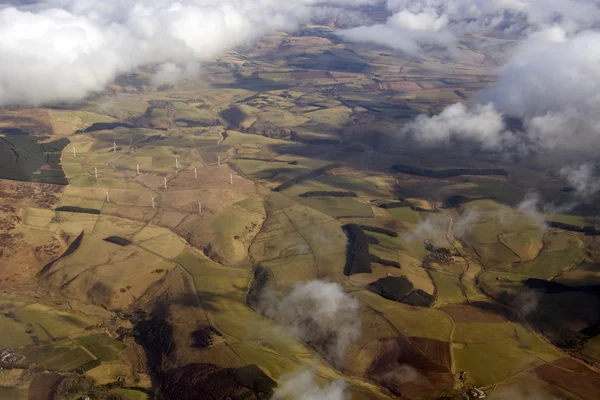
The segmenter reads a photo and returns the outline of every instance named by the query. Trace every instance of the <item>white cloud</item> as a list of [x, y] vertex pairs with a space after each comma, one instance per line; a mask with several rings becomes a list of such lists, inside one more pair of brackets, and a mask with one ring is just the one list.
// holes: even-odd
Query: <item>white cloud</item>
[[161, 64], [152, 79], [152, 83], [156, 85], [170, 84], [174, 84], [186, 79], [192, 79], [198, 75], [201, 66], [194, 62], [189, 62], [183, 65], [178, 65], [169, 61], [167, 63]]
[[345, 40], [358, 43], [373, 43], [385, 46], [393, 49], [400, 50], [410, 55], [417, 55], [421, 52], [423, 47], [436, 45], [443, 47], [447, 47], [451, 45], [453, 40], [452, 36], [438, 33], [426, 30], [417, 30], [403, 29], [389, 23], [387, 24], [378, 24], [370, 26], [361, 26], [349, 29], [339, 30], [336, 33]]
[[259, 39], [266, 33], [277, 30], [293, 30], [299, 24], [316, 16], [339, 15], [341, 11], [336, 6], [372, 4], [374, 0], [292, 0], [283, 2], [274, 0], [184, 0], [177, 2], [162, 0], [151, 1], [129, 0], [102, 2], [87, 0], [49, 0], [33, 4], [14, 7], [0, 5], [0, 53], [2, 57], [0, 68], [0, 104], [40, 105], [46, 102], [80, 100], [90, 92], [102, 90], [118, 74], [128, 72], [142, 65], [172, 63], [162, 67], [162, 78], [176, 72], [172, 65], [191, 64], [218, 57], [223, 52]]
[[478, 209], [470, 208], [460, 215], [460, 217], [454, 223], [453, 229], [455, 237], [461, 238], [472, 229], [474, 224], [478, 222], [482, 218], [482, 213]]
[[411, 55], [418, 55], [428, 46], [435, 45], [447, 48], [450, 53], [456, 50], [457, 37], [465, 33], [499, 31], [518, 34], [524, 37], [543, 31], [546, 35], [571, 34], [596, 26], [600, 18], [600, 8], [596, 0], [387, 0], [387, 7], [393, 14], [384, 25], [363, 26], [338, 32], [345, 39], [358, 42], [371, 42], [403, 51]]
[[443, 15], [438, 15], [434, 8], [426, 8], [418, 13], [412, 13], [406, 10], [403, 10], [393, 15], [388, 22], [393, 25], [403, 29], [414, 30], [423, 30], [427, 31], [438, 32], [447, 27], [448, 23], [448, 18]]
[[589, 197], [600, 190], [600, 178], [597, 173], [597, 169], [591, 162], [577, 166], [571, 165], [563, 167], [560, 171], [560, 175], [564, 177], [575, 189], [578, 194], [583, 197]]
[[[473, 96], [471, 105], [453, 104], [439, 114], [431, 117], [424, 115], [419, 116], [404, 128], [403, 133], [411, 132], [422, 143], [444, 145], [455, 139], [469, 140], [486, 149], [544, 152], [560, 152], [563, 156], [572, 158], [593, 155], [600, 146], [600, 115], [597, 111], [600, 107], [600, 69], [595, 67], [600, 64], [600, 32], [586, 31], [570, 36], [559, 30], [553, 33], [540, 32], [523, 41], [502, 70], [498, 82], [491, 88], [482, 90]], [[505, 125], [506, 117], [519, 118], [523, 123], [523, 132], [510, 132]]]
[[515, 142], [513, 134], [507, 131], [502, 116], [492, 104], [478, 105], [468, 107], [461, 103], [456, 103], [444, 109], [440, 114], [430, 117], [424, 114], [417, 116], [415, 120], [403, 127], [403, 133], [412, 135], [416, 139], [424, 144], [443, 145], [449, 144], [453, 140], [471, 140], [477, 142], [485, 149], [499, 149]]
[[263, 313], [276, 321], [282, 326], [290, 330], [292, 334], [301, 340], [319, 348], [330, 361], [337, 363], [343, 363], [347, 348], [360, 336], [361, 327], [358, 300], [343, 291], [342, 287], [338, 284], [317, 280], [296, 284], [293, 289], [287, 296], [280, 298], [277, 293], [265, 293], [262, 297], [259, 308]]
[[347, 384], [342, 380], [336, 380], [324, 386], [320, 386], [316, 381], [314, 372], [310, 371], [303, 371], [294, 373], [281, 378], [282, 382], [273, 395], [273, 400], [345, 400], [351, 398], [347, 390]]

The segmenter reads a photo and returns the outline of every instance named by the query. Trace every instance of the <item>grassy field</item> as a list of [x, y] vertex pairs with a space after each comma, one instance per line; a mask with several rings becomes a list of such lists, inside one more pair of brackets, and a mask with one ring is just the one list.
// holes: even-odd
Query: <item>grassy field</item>
[[11, 308], [11, 318], [4, 316], [0, 316], [0, 328], [4, 334], [0, 338], [0, 343], [3, 347], [14, 348], [31, 345], [33, 342], [33, 336], [42, 341], [47, 341], [79, 333], [84, 332], [86, 327], [96, 324], [98, 321], [92, 318], [55, 309], [51, 307], [37, 303], [20, 303], [18, 298], [16, 301]]
[[4, 400], [28, 400], [28, 392], [27, 388], [0, 387], [0, 398]]
[[581, 241], [576, 236], [567, 234], [547, 234], [544, 239], [546, 251], [542, 253], [532, 261], [524, 263], [517, 268], [514, 272], [533, 277], [545, 279], [558, 275], [562, 271], [571, 268], [583, 255]]
[[114, 392], [116, 394], [123, 396], [128, 400], [146, 400], [149, 398], [147, 394], [143, 392], [138, 390], [128, 389], [121, 389]]
[[361, 290], [352, 293], [362, 302], [376, 310], [380, 311], [393, 326], [405, 336], [412, 336], [421, 337], [445, 341], [449, 341], [453, 323], [449, 316], [443, 312], [435, 309], [418, 308], [387, 300], [377, 295], [370, 292]]
[[543, 342], [532, 332], [511, 323], [470, 323], [468, 324], [456, 324], [453, 340], [457, 369], [468, 371], [469, 376], [474, 380], [475, 384], [485, 386], [508, 378], [522, 371], [543, 363], [542, 360], [551, 361], [561, 356], [559, 352], [554, 351], [552, 347]]
[[93, 378], [98, 384], [106, 384], [114, 382], [120, 377], [124, 377], [127, 376], [131, 368], [121, 362], [102, 362], [101, 365], [86, 372], [86, 376]]
[[436, 285], [438, 298], [436, 302], [436, 306], [440, 306], [446, 304], [450, 304], [463, 303], [467, 300], [462, 293], [458, 276], [436, 271], [429, 271]]
[[581, 353], [596, 360], [596, 361], [600, 361], [600, 336], [596, 336], [596, 337], [588, 341], [585, 345], [581, 351]]
[[531, 231], [517, 232], [498, 236], [498, 240], [519, 256], [522, 261], [530, 261], [534, 259], [542, 249], [543, 245], [542, 238], [543, 236], [541, 230], [533, 230]]

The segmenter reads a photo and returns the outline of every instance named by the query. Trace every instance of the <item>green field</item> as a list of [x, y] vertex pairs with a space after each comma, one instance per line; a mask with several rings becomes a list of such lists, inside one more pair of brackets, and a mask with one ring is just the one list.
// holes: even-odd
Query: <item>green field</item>
[[71, 371], [88, 363], [94, 360], [87, 352], [79, 347], [75, 347], [71, 349], [55, 356], [51, 358], [46, 359], [40, 363], [40, 366], [47, 369], [63, 372]]
[[466, 302], [466, 300], [461, 290], [458, 276], [436, 271], [429, 271], [436, 285], [438, 298], [435, 305], [452, 304], [458, 304]]
[[126, 346], [120, 342], [117, 341], [105, 334], [95, 334], [97, 335], [86, 336], [75, 339], [72, 341], [76, 344], [84, 347], [102, 361], [111, 361], [118, 360], [118, 353], [123, 350]]

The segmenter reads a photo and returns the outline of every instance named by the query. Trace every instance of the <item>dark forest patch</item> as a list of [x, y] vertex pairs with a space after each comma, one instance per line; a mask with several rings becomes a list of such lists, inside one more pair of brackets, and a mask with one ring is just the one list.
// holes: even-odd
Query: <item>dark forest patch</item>
[[112, 236], [105, 238], [102, 240], [121, 246], [127, 246], [132, 244], [133, 243], [129, 240], [121, 237], [115, 236]]
[[348, 238], [346, 257], [346, 264], [344, 270], [344, 275], [349, 276], [360, 273], [372, 273], [372, 268], [371, 263], [375, 262], [384, 265], [401, 268], [401, 265], [395, 261], [383, 259], [375, 255], [369, 254], [369, 245], [373, 240], [366, 235], [361, 225], [353, 224], [347, 224], [342, 227]]
[[440, 179], [466, 175], [501, 176], [505, 176], [509, 174], [503, 169], [486, 169], [464, 168], [434, 170], [417, 167], [414, 167], [402, 164], [397, 164], [391, 167], [394, 171], [406, 174]]
[[344, 271], [344, 275], [349, 276], [360, 273], [372, 273], [371, 260], [371, 256], [369, 253], [369, 247], [368, 240], [366, 235], [359, 225], [353, 224], [348, 224], [343, 226], [344, 231], [348, 237], [348, 243], [346, 261], [346, 265]]
[[387, 299], [394, 301], [401, 302], [406, 295], [413, 290], [414, 287], [410, 280], [404, 276], [399, 277], [391, 276], [387, 276], [367, 285], [367, 289]]
[[227, 124], [232, 127], [236, 127], [240, 124], [247, 118], [247, 114], [238, 106], [233, 107], [229, 108], [222, 111], [218, 114], [227, 122]]
[[392, 237], [398, 237], [398, 233], [394, 231], [389, 229], [371, 226], [365, 225], [360, 225], [360, 226], [363, 230], [382, 234]]
[[0, 134], [3, 134], [9, 136], [23, 136], [30, 135], [30, 133], [22, 130], [18, 128], [0, 128]]
[[453, 93], [454, 93], [459, 97], [464, 100], [468, 100], [469, 98], [466, 94], [459, 90], [454, 90]]
[[390, 276], [379, 279], [375, 282], [369, 284], [366, 288], [372, 292], [390, 300], [407, 304], [419, 307], [430, 307], [436, 298], [420, 289], [414, 289], [414, 287], [410, 280], [404, 276], [399, 277]]
[[435, 296], [432, 295], [426, 292], [421, 289], [416, 289], [411, 292], [404, 298], [402, 302], [416, 307], [431, 307], [435, 301]]
[[254, 269], [254, 274], [252, 283], [246, 297], [246, 303], [252, 310], [259, 310], [261, 300], [265, 290], [271, 290], [275, 289], [275, 282], [274, 275], [270, 268], [259, 266]]
[[199, 348], [207, 348], [213, 345], [215, 337], [219, 337], [223, 336], [212, 326], [204, 326], [192, 332], [191, 336], [193, 340], [193, 343], [192, 347]]
[[299, 195], [301, 197], [357, 197], [356, 193], [350, 191], [346, 192], [342, 191], [308, 191], [310, 192], [306, 192]]
[[150, 369], [155, 376], [161, 374], [163, 362], [164, 358], [172, 353], [175, 349], [173, 338], [173, 326], [166, 319], [159, 317], [154, 317], [150, 319], [138, 321], [133, 331], [134, 336], [137, 342], [144, 348]]
[[78, 213], [93, 214], [97, 215], [101, 214], [101, 211], [97, 209], [85, 208], [74, 206], [63, 206], [55, 208], [55, 211], [71, 212]]
[[385, 209], [402, 208], [406, 207], [410, 207], [414, 206], [410, 202], [405, 200], [401, 200], [401, 201], [386, 203], [379, 204], [378, 207]]
[[401, 266], [398, 262], [391, 260], [384, 259], [376, 255], [370, 254], [371, 260], [372, 263], [377, 263], [382, 265], [389, 266], [397, 268], [401, 268]]
[[98, 123], [94, 123], [83, 131], [84, 133], [94, 132], [102, 130], [111, 130], [119, 127], [134, 128], [135, 128], [135, 126], [131, 124], [122, 122], [100, 122]]
[[583, 233], [589, 236], [600, 236], [600, 230], [595, 229], [593, 226], [586, 226], [582, 227], [574, 225], [559, 222], [551, 221], [544, 221], [550, 227], [570, 231]]
[[0, 137], [0, 178], [21, 181], [28, 181], [61, 185], [67, 185], [68, 181], [65, 176], [60, 160], [63, 149], [69, 144], [69, 140], [65, 138], [58, 139], [50, 142], [41, 142], [42, 138], [31, 135], [18, 134], [5, 137]]
[[256, 365], [250, 365], [239, 368], [221, 368], [213, 364], [188, 364], [188, 365], [170, 370], [162, 374], [158, 398], [184, 400], [211, 399], [215, 400], [238, 399], [254, 400], [271, 398], [276, 383]]
[[61, 256], [45, 265], [36, 276], [41, 276], [47, 273], [52, 267], [55, 263], [71, 254], [78, 249], [79, 245], [80, 246], [84, 236], [84, 232], [82, 231]]

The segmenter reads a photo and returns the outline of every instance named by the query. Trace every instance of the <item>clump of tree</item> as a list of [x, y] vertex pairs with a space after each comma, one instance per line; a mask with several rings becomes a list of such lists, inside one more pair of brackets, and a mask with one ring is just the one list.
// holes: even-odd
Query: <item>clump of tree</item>
[[70, 374], [61, 381], [56, 390], [55, 397], [56, 400], [75, 400], [92, 394], [96, 385], [95, 381], [91, 378], [83, 374]]

